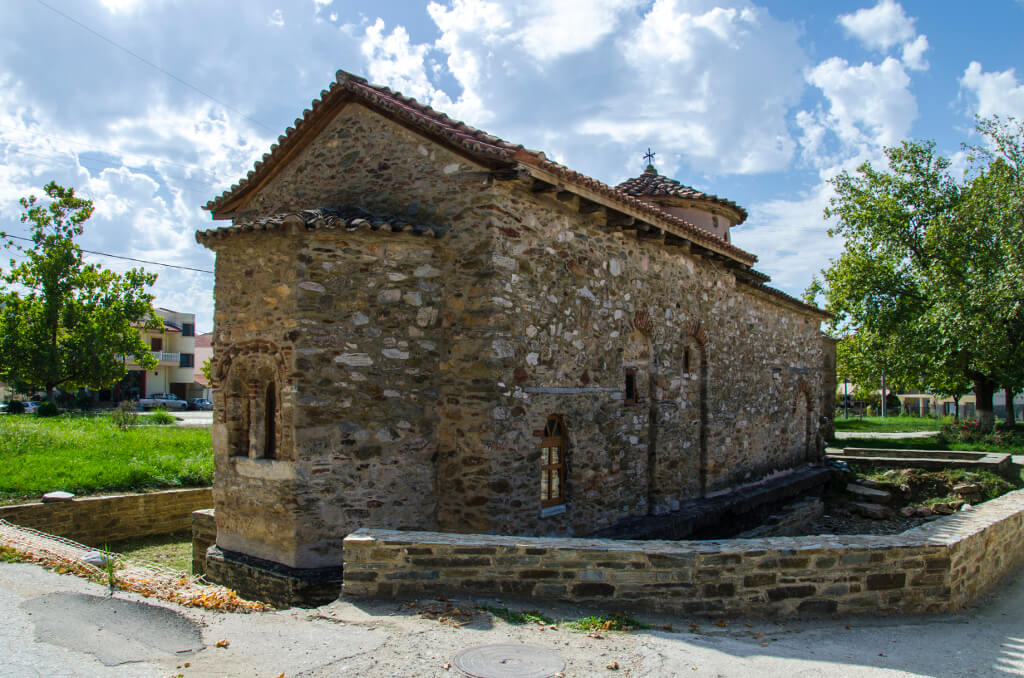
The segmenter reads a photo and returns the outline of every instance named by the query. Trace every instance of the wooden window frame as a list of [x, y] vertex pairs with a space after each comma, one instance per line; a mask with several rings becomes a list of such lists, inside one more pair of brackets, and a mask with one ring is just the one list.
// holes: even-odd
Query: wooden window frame
[[[541, 501], [541, 508], [565, 505], [566, 501], [566, 442], [567, 438], [564, 420], [560, 415], [552, 415], [547, 420], [543, 436], [540, 443], [541, 455], [541, 471], [542, 477], [547, 474], [548, 482], [547, 486], [549, 495], [552, 484], [552, 473], [557, 474], [558, 482], [558, 495], [545, 497], [542, 492]], [[559, 450], [558, 463], [550, 463], [549, 453], [544, 451], [555, 447]], [[560, 435], [547, 435], [553, 429], [560, 431]]]

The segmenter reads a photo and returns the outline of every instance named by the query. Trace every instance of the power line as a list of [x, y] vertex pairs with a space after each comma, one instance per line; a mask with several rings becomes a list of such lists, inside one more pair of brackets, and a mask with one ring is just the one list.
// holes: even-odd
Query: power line
[[[146, 264], [210, 274], [214, 274], [214, 271], [147, 260], [140, 259], [84, 249], [80, 250], [86, 253]], [[0, 233], [0, 237], [20, 240], [24, 241], [33, 242], [31, 238], [7, 234], [5, 233]]]
[[36, 0], [36, 2], [111, 45], [117, 48], [183, 85], [217, 103], [225, 108], [234, 112], [249, 121], [273, 133], [273, 129], [249, 116], [237, 109], [202, 90], [186, 81], [100, 33], [42, 0]]

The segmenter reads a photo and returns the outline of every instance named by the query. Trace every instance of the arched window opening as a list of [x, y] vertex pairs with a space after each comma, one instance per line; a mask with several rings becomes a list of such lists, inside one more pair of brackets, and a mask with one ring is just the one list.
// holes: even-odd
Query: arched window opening
[[565, 504], [565, 484], [566, 468], [565, 457], [566, 441], [564, 422], [559, 415], [554, 415], [548, 418], [541, 444], [541, 508]]
[[625, 384], [624, 405], [631, 405], [636, 404], [638, 400], [636, 382], [636, 368], [627, 368], [625, 371]]
[[270, 382], [267, 386], [265, 401], [265, 452], [264, 457], [270, 459], [276, 458], [276, 390], [274, 382]]

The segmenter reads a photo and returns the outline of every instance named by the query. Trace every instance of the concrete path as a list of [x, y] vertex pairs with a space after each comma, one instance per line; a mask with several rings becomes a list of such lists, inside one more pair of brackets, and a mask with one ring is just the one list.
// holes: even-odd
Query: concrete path
[[[294, 610], [255, 615], [229, 615], [174, 606], [119, 592], [111, 600], [103, 587], [26, 564], [0, 564], [0, 677], [49, 676], [269, 676], [460, 677], [452, 662], [457, 652], [476, 645], [513, 643], [556, 650], [566, 661], [566, 677], [619, 676], [666, 678], [682, 676], [887, 677], [1024, 676], [1024, 570], [1010, 576], [994, 595], [960, 615], [923, 618], [861, 618], [783, 621], [644, 618], [647, 622], [675, 629], [589, 636], [559, 627], [513, 626], [480, 611], [462, 617], [469, 623], [458, 628], [437, 619], [439, 610], [451, 615], [474, 610], [474, 601], [353, 604], [339, 601], [315, 610]], [[588, 611], [568, 607], [544, 606], [543, 611], [553, 618], [573, 618]], [[524, 605], [489, 600], [490, 604], [522, 609]], [[227, 647], [215, 647], [219, 640], [229, 641]]]
[[187, 411], [176, 412], [172, 413], [175, 418], [179, 420], [175, 422], [175, 426], [184, 426], [188, 427], [201, 426], [212, 426], [213, 415], [212, 411]]
[[861, 438], [893, 439], [908, 438], [922, 438], [936, 435], [939, 431], [900, 432], [867, 432], [845, 431], [837, 431], [835, 434], [836, 439]]

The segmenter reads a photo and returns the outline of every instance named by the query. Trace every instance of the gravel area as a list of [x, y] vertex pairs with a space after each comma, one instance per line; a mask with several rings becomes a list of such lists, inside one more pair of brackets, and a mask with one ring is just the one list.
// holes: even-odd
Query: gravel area
[[871, 519], [853, 513], [844, 507], [836, 505], [827, 506], [824, 515], [820, 518], [808, 524], [806, 530], [800, 535], [814, 535], [818, 534], [847, 535], [859, 534], [866, 535], [886, 535], [897, 534], [941, 517], [937, 515], [925, 517], [916, 516], [907, 518], [897, 515], [887, 519]]

